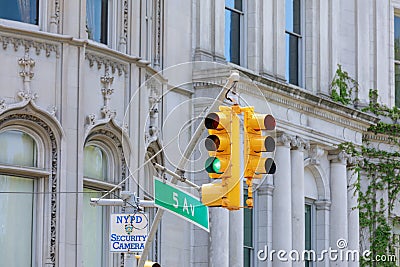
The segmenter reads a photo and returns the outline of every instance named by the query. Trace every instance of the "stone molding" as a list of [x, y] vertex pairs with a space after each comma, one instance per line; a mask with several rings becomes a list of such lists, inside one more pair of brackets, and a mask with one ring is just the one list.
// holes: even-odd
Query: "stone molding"
[[89, 66], [92, 68], [96, 62], [97, 66], [97, 69], [100, 70], [104, 65], [105, 71], [105, 72], [109, 72], [111, 69], [111, 73], [114, 74], [117, 70], [120, 77], [123, 73], [127, 75], [127, 64], [118, 61], [110, 57], [105, 56], [95, 53], [87, 51], [85, 54], [85, 59], [89, 61]]
[[11, 38], [11, 36], [7, 36], [2, 34], [1, 36], [0, 34], [0, 43], [2, 43], [2, 46], [4, 50], [8, 49], [10, 44], [13, 48], [16, 53], [20, 47], [24, 47], [25, 51], [28, 52], [32, 48], [33, 48], [38, 56], [40, 55], [42, 51], [46, 51], [45, 52], [46, 57], [50, 57], [51, 54], [54, 53], [58, 59], [59, 55], [60, 57], [60, 45], [58, 44], [40, 41], [21, 37], [16, 37], [14, 34]]
[[308, 141], [304, 140], [302, 137], [298, 136], [292, 136], [290, 141], [291, 143], [291, 149], [294, 150], [298, 150], [302, 152], [305, 150], [309, 150], [310, 149], [310, 145]]
[[289, 135], [285, 133], [278, 133], [277, 136], [276, 141], [276, 145], [279, 146], [284, 146], [290, 148], [292, 140], [292, 137]]
[[345, 151], [340, 151], [336, 150], [338, 151], [332, 151], [328, 156], [328, 160], [332, 161], [334, 163], [340, 163], [344, 165], [347, 165], [347, 163], [349, 156]]
[[330, 210], [331, 202], [328, 200], [318, 200], [313, 203], [316, 205], [316, 209], [319, 210], [324, 210], [328, 211]]

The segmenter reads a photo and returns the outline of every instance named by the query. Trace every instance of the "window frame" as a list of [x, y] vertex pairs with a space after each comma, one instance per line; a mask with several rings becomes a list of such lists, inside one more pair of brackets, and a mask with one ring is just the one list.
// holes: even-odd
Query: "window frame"
[[47, 245], [46, 241], [50, 235], [49, 227], [50, 209], [50, 194], [45, 194], [49, 192], [49, 180], [52, 172], [46, 171], [46, 153], [44, 153], [46, 146], [40, 134], [28, 127], [26, 127], [16, 124], [18, 125], [10, 125], [0, 129], [0, 134], [9, 131], [16, 131], [24, 133], [30, 136], [36, 144], [36, 157], [37, 161], [35, 167], [0, 163], [0, 175], [30, 179], [33, 180], [32, 221], [32, 229], [31, 264], [34, 265], [37, 263], [42, 266], [46, 257], [45, 251], [46, 251], [45, 245]]
[[[100, 193], [113, 189], [120, 181], [116, 178], [120, 176], [121, 171], [115, 166], [118, 166], [119, 156], [116, 150], [112, 144], [109, 144], [108, 140], [103, 140], [100, 136], [95, 136], [94, 138], [86, 142], [83, 148], [83, 153], [86, 146], [94, 146], [99, 148], [103, 151], [107, 158], [107, 173], [105, 181], [91, 177], [86, 177], [82, 172], [83, 180], [82, 191], [86, 190], [96, 191]], [[110, 249], [108, 239], [107, 240], [110, 225], [110, 221], [109, 219], [111, 214], [118, 212], [119, 208], [117, 207], [106, 207], [93, 207], [96, 208], [101, 208], [103, 221], [102, 222], [103, 239], [102, 258], [102, 266], [118, 266], [120, 259], [119, 254], [115, 253], [109, 253]], [[123, 189], [120, 185], [114, 193], [115, 195], [119, 195], [119, 191]], [[83, 242], [83, 226], [82, 227], [82, 244]], [[82, 262], [83, 260], [83, 250], [82, 252]], [[111, 176], [115, 179], [110, 180]], [[82, 225], [83, 225], [83, 216], [82, 218]]]
[[[233, 8], [227, 6], [225, 1], [224, 6], [224, 20], [225, 20], [225, 13], [227, 10], [234, 13], [239, 14], [239, 46], [239, 50], [238, 48], [239, 54], [239, 58], [238, 63], [234, 62], [231, 61], [227, 59], [226, 54], [227, 47], [224, 47], [224, 54], [225, 59], [231, 64], [237, 65], [240, 66], [245, 67], [246, 63], [245, 54], [246, 56], [245, 50], [246, 52], [246, 43], [244, 40], [246, 35], [245, 33], [246, 27], [245, 23], [246, 23], [245, 17], [246, 11], [246, 5], [247, 1], [245, 0], [241, 0], [242, 2], [242, 10], [240, 10]], [[225, 35], [225, 31], [227, 26], [226, 21], [224, 21], [225, 24], [224, 35], [224, 39], [225, 39]], [[225, 46], [226, 39], [224, 42], [224, 46]]]
[[[301, 0], [297, 0], [300, 2], [300, 11], [299, 9], [300, 17], [300, 33], [298, 33], [287, 30], [286, 19], [285, 20], [285, 49], [286, 51], [288, 45], [287, 36], [292, 36], [296, 37], [298, 42], [297, 49], [298, 56], [297, 61], [298, 61], [297, 68], [297, 83], [291, 83], [290, 80], [289, 73], [286, 69], [288, 66], [289, 61], [290, 47], [288, 55], [285, 51], [285, 75], [286, 81], [290, 84], [301, 87], [304, 86], [305, 60], [304, 61], [305, 55], [305, 40], [304, 42], [305, 34], [305, 1]], [[286, 5], [285, 7], [285, 17], [287, 14]]]
[[[317, 233], [316, 224], [316, 209], [315, 200], [305, 198], [304, 204], [306, 207], [306, 205], [310, 206], [311, 218], [311, 232], [310, 230], [311, 238], [311, 246], [310, 250], [312, 250], [316, 251], [316, 237]], [[309, 263], [309, 267], [311, 267], [315, 266], [313, 261], [310, 261]], [[304, 225], [305, 227], [305, 223], [304, 221]], [[318, 257], [318, 255], [315, 256]]]

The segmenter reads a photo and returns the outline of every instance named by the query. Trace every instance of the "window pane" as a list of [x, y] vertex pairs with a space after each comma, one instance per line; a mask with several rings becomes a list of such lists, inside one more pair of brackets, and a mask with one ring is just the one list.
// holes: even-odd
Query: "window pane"
[[87, 28], [88, 38], [101, 43], [107, 44], [108, 22], [108, 0], [87, 0], [86, 7], [86, 17], [87, 21], [86, 26]]
[[33, 24], [38, 24], [38, 0], [17, 0], [19, 1], [11, 0], [0, 0], [0, 18], [23, 22]]
[[242, 0], [225, 0], [225, 6], [242, 11]]
[[298, 37], [294, 36], [295, 35], [286, 34], [286, 78], [288, 82], [295, 85], [299, 85], [299, 42]]
[[394, 40], [395, 54], [395, 58], [396, 60], [400, 60], [400, 17], [396, 16], [394, 18]]
[[395, 105], [398, 107], [400, 107], [400, 64], [395, 64]]
[[229, 10], [225, 10], [225, 56], [227, 61], [237, 64], [240, 64], [240, 14], [233, 12]]
[[102, 266], [103, 258], [103, 234], [104, 236], [103, 227], [103, 213], [104, 207], [90, 206], [90, 198], [97, 198], [102, 197], [100, 193], [93, 190], [84, 189], [83, 204], [83, 239], [82, 243], [83, 251], [83, 266]]
[[90, 145], [85, 147], [84, 152], [84, 175], [85, 177], [94, 178], [102, 180], [106, 180], [107, 174], [107, 157], [102, 149], [96, 146], [92, 146]]
[[[311, 250], [312, 248], [312, 225], [311, 206], [309, 205], [305, 205], [305, 250]], [[310, 262], [306, 260], [305, 265], [306, 267], [310, 266]]]
[[0, 134], [0, 163], [24, 166], [37, 167], [37, 149], [36, 144], [32, 137], [25, 133], [18, 131], [7, 131]]
[[[1, 266], [31, 266], [32, 256], [33, 208], [33, 202], [34, 182], [32, 179], [7, 176], [0, 176], [0, 255]], [[15, 192], [13, 193], [1, 193], [2, 192]], [[28, 194], [23, 194], [20, 192], [25, 192]]]
[[285, 9], [286, 15], [285, 13], [286, 19], [286, 30], [290, 32], [295, 32], [293, 33], [301, 34], [301, 21], [300, 14], [301, 16], [300, 9], [300, 0], [286, 0], [286, 5]]

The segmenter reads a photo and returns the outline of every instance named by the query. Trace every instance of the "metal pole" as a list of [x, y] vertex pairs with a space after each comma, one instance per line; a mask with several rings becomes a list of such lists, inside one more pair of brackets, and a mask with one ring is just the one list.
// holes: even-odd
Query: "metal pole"
[[201, 187], [197, 185], [189, 180], [188, 180], [182, 176], [179, 175], [174, 172], [173, 172], [165, 167], [160, 165], [156, 163], [154, 163], [154, 167], [163, 171], [172, 176], [180, 181], [185, 183], [192, 187], [193, 187], [199, 191], [201, 190]]
[[[200, 123], [200, 124], [193, 135], [190, 141], [183, 154], [175, 172], [175, 173], [180, 179], [182, 175], [176, 174], [178, 173], [183, 174], [183, 169], [191, 155], [203, 132], [205, 128], [204, 123]], [[165, 210], [159, 208], [155, 216], [145, 244], [145, 247], [138, 263], [138, 267], [144, 267], [145, 260], [147, 259], [148, 253], [155, 234], [158, 228], [161, 219]], [[216, 99], [210, 107], [208, 112], [212, 112], [216, 110], [219, 105], [219, 103], [223, 101], [226, 93], [233, 85], [239, 81], [240, 77], [239, 73], [233, 70], [226, 84], [222, 89]], [[175, 175], [171, 180], [172, 185], [178, 183], [178, 179]]]

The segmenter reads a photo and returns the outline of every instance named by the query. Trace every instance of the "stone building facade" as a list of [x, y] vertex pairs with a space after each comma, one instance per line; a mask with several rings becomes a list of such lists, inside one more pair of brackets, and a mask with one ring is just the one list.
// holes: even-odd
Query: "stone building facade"
[[[169, 213], [165, 213], [148, 256], [163, 266], [304, 266], [301, 262], [259, 260], [259, 250], [314, 250], [318, 253], [330, 247], [337, 248], [337, 241], [344, 238], [348, 249], [359, 249], [359, 219], [356, 196], [349, 185], [358, 175], [350, 169], [353, 159], [336, 147], [347, 140], [359, 146], [368, 128], [379, 119], [358, 109], [369, 104], [369, 88], [378, 89], [380, 102], [389, 106], [400, 105], [398, 71], [395, 43], [400, 34], [400, 1], [354, 0], [321, 1], [305, 0], [196, 0], [188, 1], [168, 0], [34, 0], [0, 1], [0, 208], [0, 258], [10, 266], [123, 266], [123, 255], [110, 253], [107, 238], [109, 213], [122, 211], [116, 207], [90, 207], [89, 198], [101, 196], [117, 185], [113, 198], [122, 190], [135, 191], [141, 199], [153, 199], [153, 176], [170, 177], [153, 169], [149, 159], [174, 170], [199, 121], [227, 81], [232, 70], [240, 71], [241, 79], [237, 87], [242, 103], [254, 106], [257, 112], [272, 113], [277, 120], [275, 160], [278, 172], [255, 182], [254, 208], [232, 212], [219, 208], [210, 208], [210, 234]], [[339, 64], [360, 84], [359, 89], [351, 95], [358, 100], [346, 106], [331, 100], [330, 84]], [[205, 150], [201, 141], [184, 169], [185, 177], [199, 184], [211, 182], [203, 169]], [[306, 266], [360, 266], [353, 262], [330, 262], [326, 259], [319, 262], [307, 262]], [[152, 222], [156, 210], [146, 209]]]

